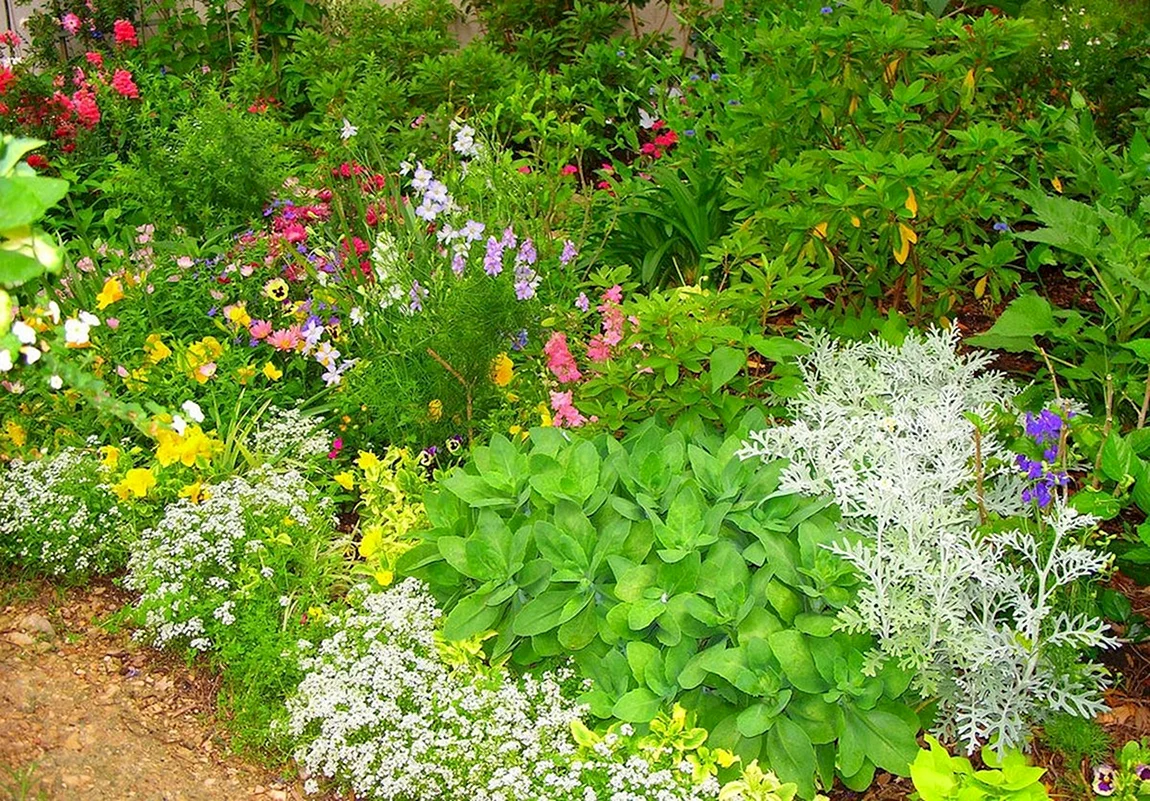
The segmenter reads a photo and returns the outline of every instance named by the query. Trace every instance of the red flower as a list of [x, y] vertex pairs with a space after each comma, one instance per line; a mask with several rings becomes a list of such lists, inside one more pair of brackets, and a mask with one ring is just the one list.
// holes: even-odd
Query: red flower
[[103, 68], [103, 55], [97, 52], [86, 52], [85, 57], [90, 64], [98, 68]]
[[16, 76], [11, 70], [6, 67], [2, 67], [0, 70], [0, 94], [5, 94], [12, 83], [16, 81]]
[[30, 154], [26, 160], [29, 166], [38, 169], [47, 169], [50, 165], [49, 161], [43, 156], [39, 154]]
[[130, 21], [121, 19], [114, 22], [113, 27], [114, 37], [116, 45], [126, 45], [130, 47], [134, 47], [138, 46], [137, 32], [133, 25]]

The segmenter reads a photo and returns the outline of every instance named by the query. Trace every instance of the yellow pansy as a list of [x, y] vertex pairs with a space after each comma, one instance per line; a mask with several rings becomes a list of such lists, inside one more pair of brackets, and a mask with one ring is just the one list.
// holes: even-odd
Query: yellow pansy
[[282, 302], [286, 300], [288, 296], [289, 290], [287, 283], [281, 278], [274, 278], [267, 282], [263, 289], [263, 293], [269, 298], [278, 302]]
[[428, 405], [428, 415], [433, 422], [437, 422], [442, 418], [443, 410], [443, 402], [439, 399], [432, 399]]
[[97, 308], [101, 310], [124, 298], [123, 288], [121, 283], [117, 277], [111, 277], [106, 280], [102, 289], [96, 296], [97, 304]]
[[276, 381], [283, 377], [283, 371], [269, 361], [264, 366], [262, 370], [263, 375], [270, 381]]
[[120, 449], [115, 446], [110, 445], [106, 445], [99, 448], [99, 452], [102, 458], [102, 464], [106, 467], [113, 468], [117, 466], [120, 458], [121, 453]]
[[145, 497], [150, 489], [156, 485], [156, 478], [151, 469], [135, 468], [129, 470], [123, 479], [111, 488], [122, 501], [131, 496], [141, 498]]
[[350, 471], [344, 471], [334, 475], [333, 478], [340, 486], [349, 491], [354, 488], [355, 479], [354, 474]]
[[144, 350], [147, 361], [153, 364], [157, 364], [170, 356], [172, 352], [162, 341], [161, 335], [157, 333], [147, 335], [145, 342]]
[[495, 384], [500, 387], [507, 386], [511, 381], [513, 377], [513, 363], [506, 353], [500, 353], [494, 359], [492, 363], [492, 379]]

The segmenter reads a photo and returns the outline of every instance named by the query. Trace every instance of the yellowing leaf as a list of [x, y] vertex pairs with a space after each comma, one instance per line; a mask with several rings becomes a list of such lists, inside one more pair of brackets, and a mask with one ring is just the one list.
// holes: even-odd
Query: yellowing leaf
[[1058, 177], [1051, 178], [1051, 183], [1053, 187], [1059, 194], [1063, 194], [1063, 187], [1062, 183]]
[[861, 221], [859, 217], [852, 215], [851, 218], [851, 223], [855, 228], [859, 228], [861, 225]]
[[908, 196], [904, 206], [911, 213], [912, 217], [917, 217], [918, 206], [915, 194], [912, 188], [908, 188]]
[[828, 223], [824, 221], [815, 226], [813, 230], [813, 233], [817, 238], [825, 240], [827, 235]]
[[888, 62], [884, 70], [884, 80], [889, 84], [893, 83], [895, 79], [897, 70], [901, 59], [897, 57]]
[[857, 95], [851, 98], [848, 109], [848, 114], [853, 115], [857, 111], [859, 104], [859, 99]]
[[913, 243], [917, 243], [917, 235], [913, 229], [904, 223], [899, 223], [899, 229], [901, 238], [905, 241]]
[[975, 297], [981, 299], [985, 293], [987, 287], [988, 275], [984, 275], [975, 283], [974, 292]]
[[900, 244], [892, 249], [893, 254], [896, 261], [900, 265], [905, 264], [909, 254], [909, 249], [910, 245], [909, 241], [900, 236]]

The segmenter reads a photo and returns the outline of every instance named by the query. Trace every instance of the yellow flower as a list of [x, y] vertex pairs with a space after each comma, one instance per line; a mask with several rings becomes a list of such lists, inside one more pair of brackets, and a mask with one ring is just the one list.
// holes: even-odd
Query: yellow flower
[[101, 310], [124, 298], [123, 288], [118, 278], [114, 277], [110, 277], [106, 281], [101, 291], [97, 295], [97, 308]]
[[254, 367], [246, 365], [237, 369], [236, 372], [237, 379], [241, 385], [246, 385], [248, 381], [252, 379], [256, 374], [256, 370]]
[[390, 570], [384, 570], [376, 571], [373, 575], [376, 580], [381, 586], [385, 587], [390, 585], [394, 579], [394, 573]]
[[509, 433], [513, 436], [519, 436], [520, 438], [525, 440], [528, 436], [528, 432], [522, 428], [523, 427], [517, 424], [513, 425], [509, 428]]
[[205, 434], [199, 426], [189, 426], [184, 431], [183, 436], [169, 429], [160, 429], [155, 432], [154, 436], [158, 444], [156, 457], [162, 468], [178, 462], [189, 467], [202, 463], [209, 463], [214, 454], [223, 449], [223, 443]]
[[246, 310], [246, 305], [243, 301], [239, 303], [225, 307], [224, 312], [227, 319], [237, 326], [246, 328], [253, 321]]
[[151, 469], [134, 468], [129, 470], [123, 479], [112, 488], [115, 493], [122, 501], [131, 496], [142, 498], [146, 496], [150, 488], [154, 487], [157, 482]]
[[147, 361], [153, 364], [157, 364], [170, 356], [172, 352], [162, 341], [160, 334], [154, 333], [146, 337], [144, 349]]
[[286, 300], [288, 296], [289, 290], [287, 283], [281, 278], [274, 278], [267, 282], [263, 289], [263, 293], [269, 298], [278, 302], [282, 302]]
[[224, 349], [220, 342], [214, 337], [209, 336], [204, 338], [188, 347], [186, 355], [188, 376], [199, 383], [205, 383], [216, 373], [216, 366], [215, 362], [222, 354]]
[[270, 381], [275, 381], [282, 378], [283, 374], [282, 370], [276, 367], [273, 363], [269, 361], [264, 366], [262, 370], [263, 375]]
[[110, 445], [106, 445], [99, 448], [99, 451], [102, 457], [102, 464], [106, 467], [113, 468], [117, 466], [121, 453], [120, 449], [115, 446]]
[[309, 620], [321, 620], [324, 614], [322, 607], [313, 606], [308, 608], [307, 613], [306, 613]]
[[188, 499], [191, 503], [198, 504], [211, 496], [204, 489], [201, 481], [198, 480], [182, 488], [179, 493], [179, 497]]
[[336, 482], [345, 489], [351, 491], [354, 487], [354, 474], [350, 471], [345, 471], [335, 474], [333, 477]]
[[377, 524], [373, 524], [366, 528], [362, 537], [358, 549], [359, 554], [366, 559], [372, 558], [383, 547], [383, 527]]
[[5, 424], [5, 430], [8, 437], [16, 447], [22, 447], [26, 444], [27, 438], [27, 433], [25, 429], [14, 421], [10, 420]]
[[492, 365], [492, 379], [495, 384], [500, 387], [507, 386], [511, 381], [513, 377], [513, 364], [506, 353], [501, 353], [494, 358]]
[[437, 422], [442, 418], [443, 410], [443, 402], [439, 399], [432, 399], [428, 405], [428, 415], [432, 421]]
[[366, 471], [370, 469], [377, 468], [381, 465], [379, 458], [373, 453], [369, 451], [364, 451], [360, 450], [355, 464], [361, 469]]
[[543, 403], [537, 404], [536, 411], [540, 414], [541, 422], [541, 426], [545, 427], [549, 427], [553, 425], [553, 419], [549, 407]]

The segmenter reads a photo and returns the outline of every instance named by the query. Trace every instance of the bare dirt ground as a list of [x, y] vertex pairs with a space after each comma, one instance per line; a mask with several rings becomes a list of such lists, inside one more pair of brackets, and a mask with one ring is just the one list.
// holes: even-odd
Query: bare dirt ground
[[298, 801], [303, 797], [295, 777], [287, 778], [229, 755], [225, 734], [214, 720], [215, 679], [207, 669], [190, 667], [131, 641], [127, 634], [111, 634], [97, 624], [128, 601], [111, 584], [96, 584], [82, 590], [56, 590], [47, 585], [21, 585], [15, 589], [0, 582], [0, 801], [78, 800], [129, 801]]

